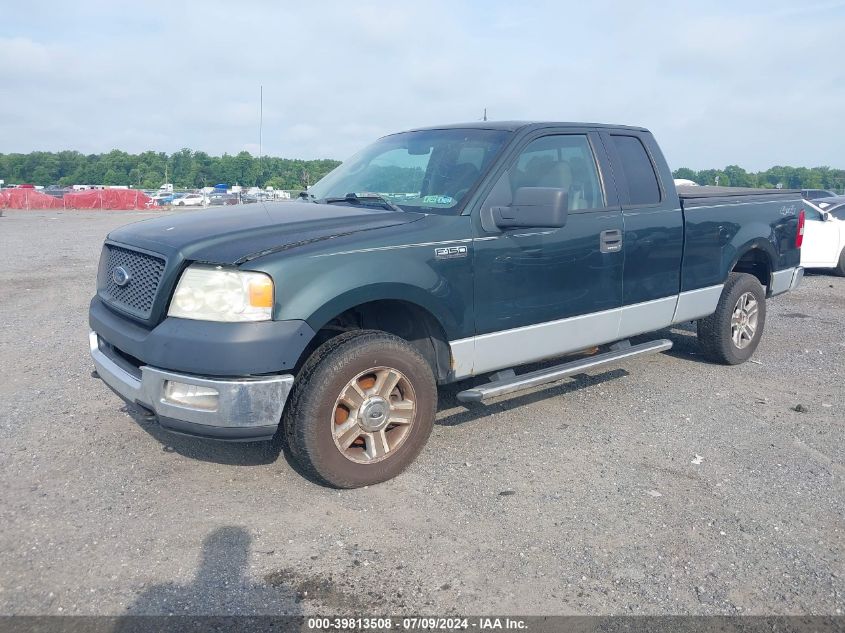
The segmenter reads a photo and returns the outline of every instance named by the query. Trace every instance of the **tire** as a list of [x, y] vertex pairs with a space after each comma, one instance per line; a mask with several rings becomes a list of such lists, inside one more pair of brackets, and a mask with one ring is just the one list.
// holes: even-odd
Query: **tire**
[[[764, 329], [766, 312], [765, 290], [756, 277], [745, 273], [731, 273], [724, 287], [715, 312], [711, 315], [698, 321], [697, 328], [699, 344], [704, 354], [709, 360], [723, 364], [736, 365], [746, 361], [752, 356], [758, 345]], [[737, 329], [741, 330], [738, 336], [734, 326], [735, 321]], [[756, 311], [752, 310], [756, 303]], [[742, 298], [743, 306], [739, 303]], [[738, 344], [735, 339], [740, 339]]]
[[296, 380], [282, 422], [290, 453], [305, 475], [335, 488], [354, 488], [383, 482], [401, 473], [420, 453], [432, 430], [437, 404], [437, 389], [431, 367], [419, 352], [404, 339], [379, 331], [365, 330], [345, 333], [324, 343], [305, 362]]
[[838, 265], [833, 269], [835, 274], [842, 277], [845, 277], [845, 248], [844, 247], [839, 257]]

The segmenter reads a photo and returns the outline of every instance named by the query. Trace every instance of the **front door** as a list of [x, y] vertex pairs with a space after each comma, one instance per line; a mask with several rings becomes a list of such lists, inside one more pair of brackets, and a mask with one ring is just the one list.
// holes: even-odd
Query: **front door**
[[[571, 129], [564, 133], [545, 133], [526, 140], [484, 202], [478, 219], [479, 233], [474, 242], [474, 262], [476, 330], [473, 373], [477, 374], [556, 355], [615, 340], [619, 327], [623, 272], [622, 217], [613, 185], [609, 178], [602, 178], [607, 163], [598, 135], [586, 129], [573, 134]], [[508, 205], [517, 189], [523, 187], [553, 187], [568, 192], [568, 217], [565, 227], [553, 229], [539, 227], [499, 230], [482, 220], [490, 207]]]

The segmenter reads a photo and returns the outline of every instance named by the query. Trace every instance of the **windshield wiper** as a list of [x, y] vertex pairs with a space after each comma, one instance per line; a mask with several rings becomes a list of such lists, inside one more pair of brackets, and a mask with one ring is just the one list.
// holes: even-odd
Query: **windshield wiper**
[[341, 197], [331, 197], [315, 200], [315, 202], [327, 204], [340, 203], [349, 203], [354, 205], [367, 206], [366, 202], [376, 202], [385, 209], [403, 212], [401, 208], [381, 196], [374, 194], [359, 195], [353, 192]]

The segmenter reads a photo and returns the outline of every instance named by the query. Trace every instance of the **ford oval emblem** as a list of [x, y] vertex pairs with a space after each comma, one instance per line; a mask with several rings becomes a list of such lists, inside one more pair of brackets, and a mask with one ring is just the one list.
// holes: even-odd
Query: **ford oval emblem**
[[130, 274], [124, 267], [118, 266], [113, 269], [112, 274], [112, 279], [115, 284], [120, 287], [126, 286], [130, 280]]

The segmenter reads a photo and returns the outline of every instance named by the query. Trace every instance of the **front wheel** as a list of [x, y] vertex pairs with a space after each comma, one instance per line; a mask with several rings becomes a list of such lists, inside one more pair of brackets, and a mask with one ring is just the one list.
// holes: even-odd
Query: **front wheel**
[[431, 367], [414, 347], [401, 338], [380, 331], [359, 331], [342, 334], [319, 347], [305, 363], [297, 379], [283, 418], [283, 426], [292, 455], [305, 471], [316, 479], [338, 488], [353, 488], [382, 482], [399, 474], [417, 457], [430, 435], [436, 411], [437, 391]]
[[758, 345], [764, 329], [766, 313], [765, 290], [756, 277], [745, 273], [731, 273], [724, 287], [715, 312], [711, 315], [698, 321], [698, 337], [701, 348], [707, 358], [718, 363], [733, 365], [745, 362], [752, 356]]

